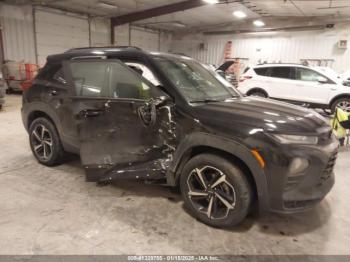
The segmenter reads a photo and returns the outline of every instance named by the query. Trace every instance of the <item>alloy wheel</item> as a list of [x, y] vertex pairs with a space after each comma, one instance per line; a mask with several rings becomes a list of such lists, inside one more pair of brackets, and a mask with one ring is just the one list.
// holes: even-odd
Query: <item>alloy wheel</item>
[[51, 157], [53, 152], [53, 143], [52, 136], [50, 132], [44, 125], [40, 124], [34, 128], [34, 129], [31, 134], [31, 140], [33, 148], [34, 151], [37, 157], [44, 161], [48, 161]]
[[236, 200], [236, 195], [234, 187], [227, 179], [227, 176], [217, 168], [209, 166], [205, 166], [202, 168], [197, 168], [192, 170], [187, 180], [188, 192], [189, 199], [196, 211], [205, 214], [210, 219], [224, 219], [228, 216], [229, 212], [235, 208]]
[[350, 112], [350, 101], [348, 101], [342, 100], [344, 101], [340, 101], [337, 105], [336, 107], [337, 107], [347, 112]]

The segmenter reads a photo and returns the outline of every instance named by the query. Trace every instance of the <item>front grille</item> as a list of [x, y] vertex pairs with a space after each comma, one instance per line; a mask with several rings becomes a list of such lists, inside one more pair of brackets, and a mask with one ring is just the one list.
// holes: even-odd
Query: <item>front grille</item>
[[320, 175], [319, 184], [318, 182], [317, 186], [320, 186], [326, 181], [330, 178], [333, 173], [335, 164], [336, 162], [337, 156], [337, 152], [335, 152], [330, 158], [321, 176]]

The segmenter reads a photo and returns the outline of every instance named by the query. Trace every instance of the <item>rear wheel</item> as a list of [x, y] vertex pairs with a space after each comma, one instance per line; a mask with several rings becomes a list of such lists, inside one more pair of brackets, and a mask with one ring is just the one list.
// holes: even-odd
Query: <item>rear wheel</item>
[[34, 155], [38, 162], [42, 164], [47, 166], [51, 166], [56, 165], [62, 162], [64, 157], [64, 151], [62, 145], [55, 127], [52, 122], [45, 118], [37, 118], [31, 123], [29, 130], [29, 137], [31, 149]]
[[216, 227], [230, 227], [235, 225], [242, 221], [248, 213], [252, 200], [252, 189], [247, 179], [241, 169], [224, 158], [210, 154], [202, 154], [191, 159], [185, 166], [180, 179], [180, 185], [185, 204], [192, 215], [201, 221], [209, 225]]
[[333, 102], [331, 106], [331, 111], [334, 112], [335, 112], [336, 108], [339, 108], [345, 111], [346, 112], [350, 113], [350, 98], [348, 97], [342, 97], [344, 98], [340, 98]]

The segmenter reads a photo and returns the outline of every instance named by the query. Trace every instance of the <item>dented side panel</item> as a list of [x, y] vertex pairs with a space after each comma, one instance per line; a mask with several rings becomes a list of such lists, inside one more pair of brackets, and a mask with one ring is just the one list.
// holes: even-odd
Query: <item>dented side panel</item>
[[108, 109], [100, 115], [93, 117], [80, 117], [78, 112], [78, 133], [80, 134], [81, 144], [80, 152], [83, 164], [86, 169], [89, 180], [111, 180], [115, 178], [127, 178], [158, 179], [165, 178], [165, 174], [173, 159], [174, 152], [178, 143], [176, 133], [176, 122], [174, 119], [174, 105], [169, 105], [158, 108], [155, 124], [150, 126], [145, 126], [138, 113], [138, 108], [145, 105], [145, 101], [124, 101], [116, 99], [107, 101], [93, 100], [89, 99], [83, 102], [78, 102], [80, 108], [75, 111], [80, 111], [88, 109], [94, 109], [98, 110], [106, 105], [103, 104], [108, 102]]

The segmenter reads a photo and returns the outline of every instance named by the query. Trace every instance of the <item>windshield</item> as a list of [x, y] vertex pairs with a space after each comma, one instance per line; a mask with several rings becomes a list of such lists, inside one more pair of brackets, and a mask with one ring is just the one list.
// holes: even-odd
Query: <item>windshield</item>
[[190, 102], [221, 101], [234, 97], [240, 96], [238, 92], [234, 88], [234, 87], [218, 74], [212, 70], [209, 69], [197, 62], [189, 58], [183, 58], [183, 59], [171, 57], [162, 57], [156, 56], [154, 59], [159, 66], [163, 73], [167, 75], [169, 79], [179, 90], [185, 97]]

